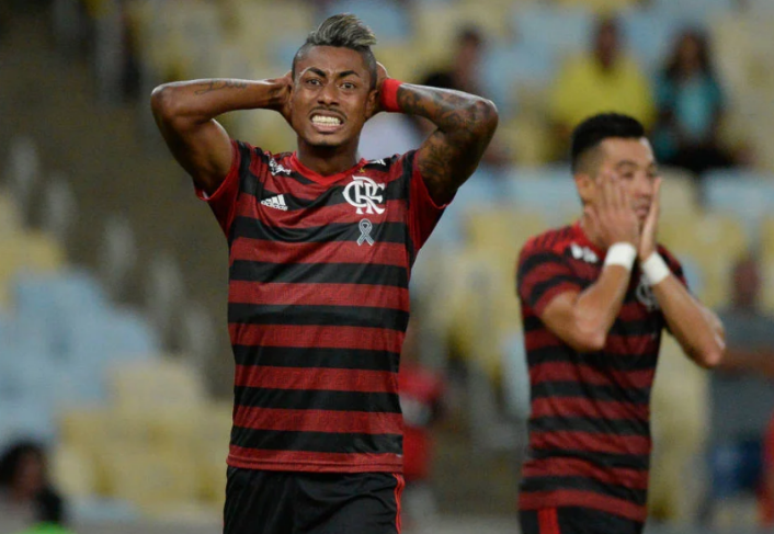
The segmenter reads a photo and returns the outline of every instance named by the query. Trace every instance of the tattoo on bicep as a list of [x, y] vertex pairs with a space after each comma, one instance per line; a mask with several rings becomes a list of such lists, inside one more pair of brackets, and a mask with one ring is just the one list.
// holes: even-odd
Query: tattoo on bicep
[[209, 82], [205, 88], [195, 91], [196, 96], [224, 89], [245, 89], [248, 85], [246, 81], [228, 79], [224, 80], [217, 79], [209, 81]]

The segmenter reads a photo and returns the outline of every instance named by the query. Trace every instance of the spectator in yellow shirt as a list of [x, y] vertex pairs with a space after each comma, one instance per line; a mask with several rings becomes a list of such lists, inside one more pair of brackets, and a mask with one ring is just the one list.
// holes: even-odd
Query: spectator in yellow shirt
[[569, 141], [570, 133], [575, 126], [590, 116], [603, 112], [613, 112], [624, 113], [637, 119], [649, 130], [655, 118], [655, 108], [648, 80], [634, 60], [625, 56], [621, 48], [617, 20], [609, 18], [599, 20], [596, 28], [592, 53], [568, 60], [559, 73], [554, 83], [549, 104], [550, 117], [557, 132], [557, 153], [564, 153]]

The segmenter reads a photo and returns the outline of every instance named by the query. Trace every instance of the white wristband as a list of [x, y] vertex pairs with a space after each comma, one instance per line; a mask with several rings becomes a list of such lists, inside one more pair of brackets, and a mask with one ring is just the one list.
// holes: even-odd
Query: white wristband
[[661, 256], [657, 252], [653, 252], [641, 265], [642, 271], [650, 285], [653, 286], [659, 283], [669, 276], [671, 272], [669, 268]]
[[629, 270], [631, 270], [637, 255], [637, 250], [632, 244], [625, 242], [618, 242], [609, 247], [607, 251], [604, 263], [605, 266], [612, 265], [617, 265], [622, 266]]

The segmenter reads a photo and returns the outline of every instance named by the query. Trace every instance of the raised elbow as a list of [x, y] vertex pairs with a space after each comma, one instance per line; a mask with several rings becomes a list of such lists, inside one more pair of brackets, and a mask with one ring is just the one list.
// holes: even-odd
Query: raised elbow
[[599, 331], [594, 332], [580, 332], [575, 336], [574, 343], [574, 348], [580, 352], [588, 353], [601, 351], [605, 347], [607, 339], [606, 333]]
[[723, 359], [724, 353], [724, 347], [717, 346], [698, 352], [693, 358], [700, 366], [706, 369], [711, 369], [720, 365]]
[[472, 121], [476, 128], [483, 134], [491, 136], [496, 129], [499, 121], [499, 114], [496, 105], [490, 100], [483, 98], [476, 98], [471, 104], [471, 109]]
[[153, 89], [150, 100], [151, 106], [154, 116], [162, 120], [168, 121], [176, 117], [179, 113], [179, 107], [176, 99], [174, 95], [175, 91], [175, 87], [171, 84], [162, 84]]

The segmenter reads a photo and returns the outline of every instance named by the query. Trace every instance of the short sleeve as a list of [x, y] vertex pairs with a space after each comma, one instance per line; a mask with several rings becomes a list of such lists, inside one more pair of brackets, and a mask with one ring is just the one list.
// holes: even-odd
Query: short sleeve
[[409, 212], [408, 219], [410, 235], [416, 252], [422, 247], [429, 237], [442, 215], [448, 204], [438, 206], [430, 195], [424, 180], [419, 170], [416, 158], [416, 151], [411, 151], [404, 156], [407, 160], [403, 163], [411, 168], [409, 187]]
[[583, 290], [582, 282], [575, 274], [568, 263], [566, 258], [559, 253], [543, 247], [536, 246], [534, 240], [529, 242], [522, 250], [519, 258], [517, 272], [517, 292], [523, 303], [533, 309], [537, 315], [541, 316], [549, 303], [556, 297], [562, 293], [570, 291], [579, 292]]
[[236, 211], [236, 205], [239, 192], [239, 177], [242, 157], [238, 141], [232, 140], [232, 161], [230, 169], [217, 190], [211, 195], [207, 195], [207, 193], [195, 185], [195, 192], [198, 197], [208, 203], [223, 231], [228, 236]]

